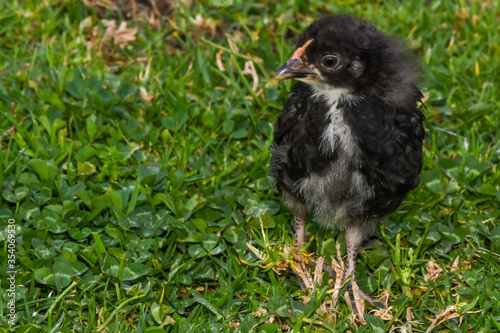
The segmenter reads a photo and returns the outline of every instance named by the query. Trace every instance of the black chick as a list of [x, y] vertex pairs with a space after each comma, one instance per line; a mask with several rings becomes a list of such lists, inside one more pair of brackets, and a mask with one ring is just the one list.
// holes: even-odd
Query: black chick
[[300, 80], [292, 88], [292, 93], [277, 122], [272, 150], [271, 169], [284, 202], [295, 215], [296, 241], [299, 245], [305, 243], [305, 221], [307, 212], [312, 212], [323, 227], [338, 227], [344, 230], [347, 249], [347, 262], [344, 280], [352, 274], [351, 282], [355, 280], [355, 268], [357, 252], [363, 241], [372, 234], [377, 224], [398, 208], [407, 193], [418, 185], [422, 162], [422, 142], [424, 137], [423, 116], [417, 106], [423, 96], [415, 84], [417, 76], [414, 62], [399, 42], [383, 34], [368, 22], [345, 15], [335, 15], [315, 21], [300, 36], [294, 55], [275, 73], [278, 79], [294, 78]]

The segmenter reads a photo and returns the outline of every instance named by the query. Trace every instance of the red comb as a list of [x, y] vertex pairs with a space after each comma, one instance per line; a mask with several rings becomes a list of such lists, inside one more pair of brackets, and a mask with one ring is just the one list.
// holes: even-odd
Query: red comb
[[313, 42], [313, 39], [310, 39], [302, 46], [297, 49], [296, 50], [290, 59], [296, 59], [300, 60], [300, 58], [304, 52], [305, 52], [307, 47]]

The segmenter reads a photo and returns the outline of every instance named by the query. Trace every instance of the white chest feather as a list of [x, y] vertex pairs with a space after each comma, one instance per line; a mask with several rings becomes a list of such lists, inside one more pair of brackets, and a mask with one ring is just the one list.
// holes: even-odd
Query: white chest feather
[[348, 156], [353, 156], [358, 149], [356, 141], [352, 134], [349, 126], [344, 119], [344, 112], [339, 105], [341, 101], [351, 103], [355, 102], [355, 97], [349, 94], [347, 90], [343, 89], [333, 89], [328, 90], [318, 89], [314, 96], [314, 97], [324, 99], [330, 109], [326, 114], [328, 124], [324, 130], [321, 137], [320, 149], [326, 154], [331, 153], [341, 148]]
[[357, 149], [357, 145], [355, 140], [352, 135], [350, 127], [345, 123], [343, 111], [338, 106], [335, 102], [330, 108], [326, 116], [328, 120], [328, 124], [321, 137], [320, 149], [325, 153], [331, 153], [337, 149], [341, 149], [350, 156], [354, 155]]
[[[329, 155], [336, 151], [336, 155], [332, 162], [322, 173], [312, 173], [298, 181], [295, 190], [305, 201], [304, 205], [299, 204], [295, 201], [286, 198], [285, 203], [295, 211], [313, 211], [319, 223], [327, 227], [334, 224], [345, 228], [348, 216], [360, 214], [365, 201], [369, 199], [374, 193], [361, 173], [352, 169], [352, 161], [357, 159], [360, 149], [349, 127], [344, 118], [344, 112], [339, 104], [356, 103], [356, 98], [344, 89], [332, 89], [328, 87], [314, 84], [315, 91], [314, 97], [317, 101], [326, 103], [329, 109], [325, 115], [327, 123], [321, 136], [320, 148], [324, 154]], [[292, 195], [286, 197], [291, 199]]]

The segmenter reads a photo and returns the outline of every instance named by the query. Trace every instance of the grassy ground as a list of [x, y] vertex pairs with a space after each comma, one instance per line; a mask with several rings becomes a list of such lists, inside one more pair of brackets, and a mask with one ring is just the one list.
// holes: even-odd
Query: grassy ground
[[[171, 20], [132, 20], [107, 10], [102, 17], [79, 1], [62, 0], [28, 1], [0, 2], [0, 179], [3, 186], [0, 201], [0, 279], [0, 330], [22, 332], [292, 332], [387, 332], [425, 332], [435, 326], [434, 332], [496, 332], [500, 330], [500, 197], [499, 183], [500, 134], [500, 7], [497, 1], [386, 1], [375, 4], [365, 1], [288, 1], [281, 3], [223, 0], [180, 6]], [[389, 293], [388, 312], [367, 305], [364, 325], [351, 312], [344, 298], [331, 310], [331, 287], [327, 278], [313, 292], [301, 292], [296, 276], [276, 273], [290, 262], [285, 246], [293, 244], [292, 217], [268, 179], [272, 128], [292, 82], [276, 83], [270, 78], [292, 52], [297, 34], [315, 18], [340, 11], [370, 19], [384, 31], [403, 37], [422, 63], [422, 88], [427, 97], [425, 155], [422, 184], [407, 197], [407, 201], [379, 228], [357, 260], [361, 288], [373, 294]], [[330, 261], [338, 242], [345, 251], [343, 235], [319, 230], [311, 223], [307, 226], [314, 237], [307, 248]], [[7, 277], [12, 253], [16, 264], [15, 326], [8, 322], [9, 283]], [[15, 220], [15, 251], [9, 252], [9, 221]], [[246, 64], [250, 59], [258, 76]]]

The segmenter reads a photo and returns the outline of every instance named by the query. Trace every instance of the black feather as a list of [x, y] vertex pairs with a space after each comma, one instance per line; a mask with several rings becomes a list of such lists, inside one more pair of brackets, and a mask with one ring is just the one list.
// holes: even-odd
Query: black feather
[[[365, 21], [345, 15], [337, 15], [319, 20], [310, 25], [299, 38], [298, 47], [310, 40], [315, 40], [306, 48], [305, 57], [309, 68], [316, 68], [321, 74], [321, 78], [303, 79], [292, 87], [291, 94], [275, 127], [275, 136], [272, 151], [271, 169], [278, 188], [287, 198], [294, 198], [293, 203], [287, 202], [291, 209], [313, 211], [326, 226], [338, 224], [345, 228], [350, 224], [368, 223], [373, 224], [397, 209], [408, 192], [417, 186], [422, 165], [422, 142], [424, 137], [423, 116], [417, 106], [422, 96], [415, 84], [417, 77], [414, 60], [409, 56], [402, 45], [394, 39], [385, 35]], [[347, 125], [346, 130], [355, 144], [355, 148], [340, 144], [329, 150], [322, 149], [325, 131], [332, 121], [328, 116], [329, 112], [338, 112], [340, 116], [334, 126]], [[341, 60], [341, 66], [335, 71], [322, 69], [320, 59], [326, 54], [336, 54]], [[332, 103], [328, 98], [329, 91], [336, 89], [347, 92], [337, 101]], [[344, 212], [342, 216], [347, 222], [339, 223], [339, 211]], [[372, 227], [367, 227], [363, 237], [367, 236]]]

